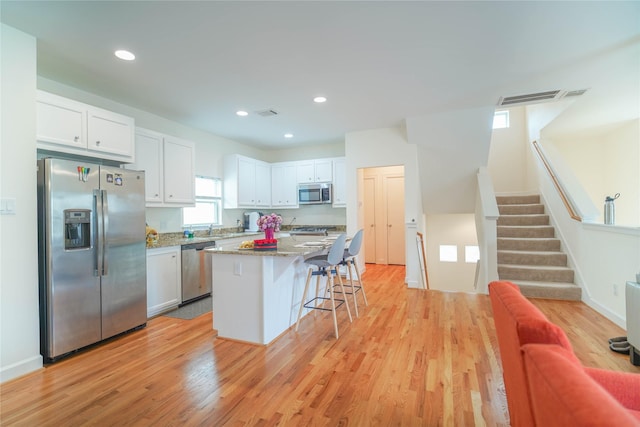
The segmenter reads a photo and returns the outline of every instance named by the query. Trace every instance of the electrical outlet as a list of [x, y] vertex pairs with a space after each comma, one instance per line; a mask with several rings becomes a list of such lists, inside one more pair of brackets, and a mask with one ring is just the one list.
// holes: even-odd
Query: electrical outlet
[[235, 261], [234, 268], [234, 274], [238, 276], [242, 276], [242, 262], [240, 261]]
[[614, 296], [618, 296], [618, 285], [614, 283], [613, 286], [613, 294]]

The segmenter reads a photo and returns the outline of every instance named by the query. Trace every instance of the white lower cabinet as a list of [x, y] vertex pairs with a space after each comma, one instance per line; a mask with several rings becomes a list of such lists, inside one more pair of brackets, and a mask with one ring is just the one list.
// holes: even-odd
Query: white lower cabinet
[[167, 247], [147, 250], [147, 316], [152, 317], [177, 307], [181, 302], [181, 246]]

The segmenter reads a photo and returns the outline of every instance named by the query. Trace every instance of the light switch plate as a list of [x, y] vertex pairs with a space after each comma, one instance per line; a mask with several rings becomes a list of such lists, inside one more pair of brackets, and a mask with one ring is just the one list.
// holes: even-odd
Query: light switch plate
[[0, 201], [0, 214], [3, 215], [15, 215], [16, 213], [16, 199], [14, 198], [2, 198]]

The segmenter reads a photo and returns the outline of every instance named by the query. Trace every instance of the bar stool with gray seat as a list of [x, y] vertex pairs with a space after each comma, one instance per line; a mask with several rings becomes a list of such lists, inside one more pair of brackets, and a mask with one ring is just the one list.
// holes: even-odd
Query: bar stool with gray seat
[[[327, 254], [310, 258], [304, 261], [310, 265], [300, 305], [295, 331], [297, 331], [299, 326], [301, 316], [304, 308], [314, 309], [332, 312], [336, 339], [339, 337], [338, 332], [336, 309], [346, 302], [346, 295], [339, 272], [338, 265], [342, 262], [345, 248], [346, 234], [341, 234], [335, 241], [330, 248]], [[316, 276], [316, 290], [315, 297], [305, 302], [309, 286], [312, 276]], [[345, 295], [345, 299], [335, 299], [334, 294], [334, 276], [337, 276], [339, 285], [341, 292]], [[329, 298], [318, 296], [321, 275], [326, 277], [325, 293], [329, 292]], [[350, 322], [352, 322], [351, 312], [348, 303], [345, 304]], [[324, 308], [324, 302], [331, 301], [331, 308]], [[318, 303], [319, 301], [323, 302], [319, 307]]]
[[[355, 234], [348, 247], [344, 250], [343, 259], [340, 264], [346, 266], [349, 280], [349, 284], [343, 285], [348, 288], [347, 294], [351, 294], [354, 302], [356, 317], [359, 317], [358, 306], [356, 294], [361, 291], [365, 307], [368, 303], [358, 267], [356, 258], [359, 253], [362, 244], [363, 236], [363, 229], [359, 229]], [[354, 285], [352, 267], [355, 269], [357, 280], [357, 285]]]

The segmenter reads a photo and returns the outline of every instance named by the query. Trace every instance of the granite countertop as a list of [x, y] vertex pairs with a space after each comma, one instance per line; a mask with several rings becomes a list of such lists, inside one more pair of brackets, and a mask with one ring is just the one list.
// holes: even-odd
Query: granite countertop
[[151, 244], [147, 243], [147, 249], [159, 248], [173, 246], [178, 246], [197, 243], [208, 242], [219, 242], [225, 239], [230, 239], [238, 237], [247, 237], [247, 240], [252, 240], [265, 233], [259, 232], [238, 232], [216, 233], [210, 235], [206, 232], [197, 232], [193, 238], [185, 238], [183, 233], [160, 233], [157, 242]]
[[[182, 232], [159, 233], [157, 242], [151, 244], [147, 243], [147, 249], [151, 249], [174, 246], [180, 246], [190, 244], [206, 242], [218, 242], [223, 245], [225, 240], [240, 237], [246, 237], [245, 241], [263, 238], [264, 234], [262, 231], [258, 232], [238, 232], [236, 228], [227, 228], [225, 229], [215, 229], [212, 235], [209, 235], [208, 231], [202, 230], [195, 231], [193, 238], [185, 238]], [[305, 239], [309, 241], [319, 241], [323, 236], [315, 236], [301, 235], [295, 237], [303, 241]], [[331, 233], [345, 232], [346, 226], [328, 226], [335, 231]], [[286, 233], [293, 227], [289, 226], [282, 226], [282, 232]]]
[[278, 237], [277, 251], [261, 251], [253, 249], [240, 249], [237, 243], [225, 246], [223, 241], [218, 247], [205, 249], [205, 251], [215, 254], [241, 255], [256, 256], [302, 256], [306, 258], [322, 253], [331, 246], [334, 240], [331, 235], [327, 236], [310, 236], [306, 235], [302, 236], [296, 236]]

